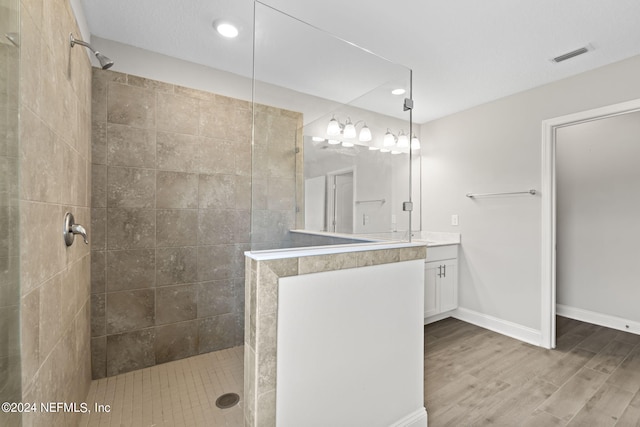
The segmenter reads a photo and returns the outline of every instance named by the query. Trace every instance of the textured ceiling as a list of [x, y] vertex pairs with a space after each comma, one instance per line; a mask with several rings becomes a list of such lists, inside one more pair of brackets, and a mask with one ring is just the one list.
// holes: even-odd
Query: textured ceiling
[[[421, 123], [534, 87], [640, 54], [640, 0], [487, 0], [434, 1], [398, 0], [391, 2], [379, 0], [264, 0], [268, 5], [413, 70], [414, 121]], [[253, 0], [83, 0], [90, 32], [96, 36], [246, 76], [251, 76], [252, 60]], [[280, 65], [270, 71], [266, 65], [256, 70], [275, 83], [342, 102], [379, 84], [385, 79], [373, 71], [378, 66], [352, 66], [350, 54], [334, 49], [328, 51], [319, 43], [297, 32], [292, 24], [272, 26], [281, 31], [269, 48], [284, 36], [287, 41], [287, 50], [296, 54], [280, 56], [262, 54]], [[225, 40], [212, 31], [212, 20], [223, 18], [238, 23], [241, 33], [237, 39]], [[586, 45], [593, 47], [593, 51], [560, 64], [551, 63], [550, 58]], [[268, 17], [267, 7], [259, 5], [258, 18]], [[388, 72], [392, 75], [402, 69], [389, 65]], [[312, 78], [301, 79], [301, 74]]]

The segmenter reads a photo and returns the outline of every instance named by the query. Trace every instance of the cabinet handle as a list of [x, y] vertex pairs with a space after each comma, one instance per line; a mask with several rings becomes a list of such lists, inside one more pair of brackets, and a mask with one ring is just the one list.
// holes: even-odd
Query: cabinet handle
[[443, 265], [443, 277], [446, 277], [446, 265]]
[[438, 277], [441, 278], [442, 276], [442, 265], [439, 265], [438, 268], [439, 272], [438, 273]]

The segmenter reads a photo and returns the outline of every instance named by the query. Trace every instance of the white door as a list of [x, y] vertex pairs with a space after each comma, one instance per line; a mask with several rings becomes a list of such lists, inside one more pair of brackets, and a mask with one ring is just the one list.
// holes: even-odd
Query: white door
[[353, 172], [350, 172], [334, 176], [334, 231], [338, 233], [353, 233], [353, 216], [354, 210], [353, 187]]

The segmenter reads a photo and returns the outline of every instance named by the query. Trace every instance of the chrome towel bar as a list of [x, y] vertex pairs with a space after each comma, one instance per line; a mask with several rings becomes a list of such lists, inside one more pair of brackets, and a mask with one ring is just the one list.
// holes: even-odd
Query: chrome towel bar
[[376, 199], [374, 200], [361, 200], [355, 201], [356, 204], [367, 203], [379, 203], [384, 204], [386, 201], [386, 199]]
[[533, 195], [537, 194], [535, 189], [531, 189], [527, 191], [509, 192], [487, 193], [470, 193], [466, 194], [466, 197], [473, 198], [478, 197], [489, 196], [504, 195], [525, 194], [529, 194]]

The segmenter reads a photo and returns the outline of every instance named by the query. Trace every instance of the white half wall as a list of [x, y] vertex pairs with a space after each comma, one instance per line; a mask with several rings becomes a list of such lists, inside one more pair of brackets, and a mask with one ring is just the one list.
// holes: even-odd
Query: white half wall
[[279, 427], [371, 426], [404, 426], [427, 427], [423, 395], [423, 325], [424, 259], [404, 262], [280, 278], [278, 292], [277, 378], [276, 419]]
[[[464, 196], [470, 192], [524, 191], [541, 187], [541, 122], [546, 119], [640, 98], [640, 55], [629, 59], [508, 97], [422, 125], [421, 136], [423, 150], [423, 229], [462, 233], [462, 243], [459, 255], [459, 303], [462, 308], [537, 330], [541, 327], [541, 196], [522, 195], [470, 199]], [[459, 214], [459, 227], [450, 226], [451, 214]]]

